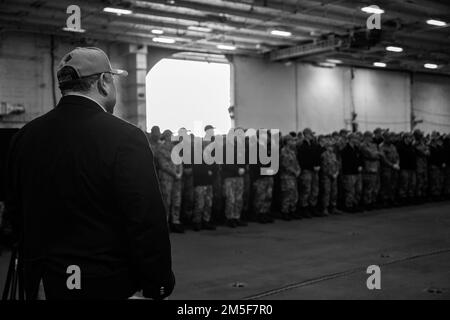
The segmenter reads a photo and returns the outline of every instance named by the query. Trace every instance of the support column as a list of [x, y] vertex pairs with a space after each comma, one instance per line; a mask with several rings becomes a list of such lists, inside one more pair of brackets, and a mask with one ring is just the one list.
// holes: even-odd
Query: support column
[[146, 131], [146, 85], [145, 81], [147, 72], [147, 46], [141, 45], [127, 45], [124, 54], [126, 61], [126, 69], [128, 72], [128, 76], [124, 85], [125, 93], [123, 102], [124, 104], [124, 108], [122, 116], [125, 120], [137, 126], [142, 130]]

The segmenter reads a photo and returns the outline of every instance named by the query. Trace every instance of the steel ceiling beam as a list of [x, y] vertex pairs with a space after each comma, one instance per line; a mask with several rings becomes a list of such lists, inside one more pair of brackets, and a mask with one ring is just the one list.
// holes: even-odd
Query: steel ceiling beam
[[[104, 28], [110, 25], [128, 24], [129, 29], [135, 26], [142, 29], [159, 28], [180, 30], [181, 25], [170, 23], [156, 22], [145, 19], [135, 19], [131, 17], [124, 16], [118, 17], [118, 19], [111, 20], [110, 16], [101, 12], [95, 19], [83, 19], [83, 25], [94, 26], [97, 28]], [[292, 44], [294, 42], [281, 39], [275, 39], [275, 37], [265, 37], [257, 35], [251, 35], [233, 31], [224, 36], [224, 40], [230, 41], [234, 41], [237, 43], [243, 43], [247, 45], [252, 44], [263, 43], [270, 46], [275, 46]], [[56, 7], [47, 7], [45, 11], [41, 9], [33, 8], [22, 5], [13, 4], [9, 6], [10, 11], [19, 10], [28, 12], [34, 15], [44, 17], [51, 20], [55, 18], [59, 19], [62, 25], [64, 24], [68, 14]], [[166, 33], [178, 37], [183, 36], [193, 41], [200, 40], [204, 38], [201, 33], [188, 30], [185, 24], [184, 28], [181, 32], [177, 31], [170, 31]], [[24, 17], [25, 21], [28, 17]]]
[[[133, 16], [121, 15], [123, 16], [116, 16], [102, 12], [103, 6], [82, 5], [82, 13], [87, 11], [87, 16], [83, 15], [82, 21], [90, 22], [91, 21], [97, 22], [100, 20], [106, 23], [121, 21], [132, 24], [147, 26], [151, 25], [152, 26], [162, 28], [166, 28], [181, 29], [188, 34], [193, 32], [187, 30], [187, 26], [193, 24], [183, 24], [178, 21], [178, 23], [156, 21], [150, 18], [141, 18]], [[225, 25], [223, 29], [227, 28], [236, 28], [236, 30], [226, 31], [226, 36], [230, 38], [239, 38], [239, 41], [245, 41], [253, 43], [258, 42], [262, 42], [271, 45], [286, 45], [295, 43], [295, 41], [309, 39], [312, 37], [294, 37], [291, 39], [285, 39], [270, 35], [267, 31], [267, 29], [261, 28], [257, 30], [241, 30], [247, 26], [244, 24], [240, 24], [231, 26]], [[13, 4], [8, 4], [8, 8], [19, 10], [32, 12], [38, 14], [41, 12], [49, 11], [53, 14], [65, 14], [65, 6], [61, 5], [65, 1], [60, 1], [58, 6], [53, 5], [51, 6], [47, 5], [39, 9], [28, 6], [24, 3], [20, 4], [15, 3]], [[212, 27], [214, 36], [221, 36], [224, 31], [217, 28]], [[97, 12], [98, 12], [94, 17], [93, 14]]]
[[[144, 2], [158, 4], [168, 7], [175, 8], [183, 8], [216, 14], [228, 15], [246, 19], [260, 20], [262, 22], [269, 22], [273, 20], [278, 20], [282, 17], [276, 14], [262, 13], [250, 10], [241, 10], [228, 7], [208, 4], [183, 0], [178, 0], [171, 4], [164, 0], [140, 0]], [[315, 17], [311, 18], [311, 16], [305, 15], [299, 15], [296, 17], [283, 17], [282, 25], [289, 26], [295, 29], [299, 28], [303, 28], [307, 30], [321, 30], [327, 32], [334, 32], [339, 33], [346, 32], [347, 28], [341, 26], [337, 23], [332, 21], [323, 22], [317, 21]]]
[[331, 39], [318, 41], [314, 43], [296, 46], [283, 49], [276, 50], [271, 52], [269, 56], [271, 61], [276, 61], [292, 59], [320, 53], [332, 51], [343, 46], [344, 42], [338, 39], [333, 38]]
[[[84, 33], [72, 33], [66, 32], [59, 28], [59, 23], [55, 22], [52, 22], [45, 25], [42, 23], [42, 19], [34, 18], [25, 23], [23, 21], [20, 17], [14, 17], [0, 13], [1, 25], [3, 30], [20, 31], [25, 31], [35, 33], [40, 33], [57, 35], [63, 37], [81, 40], [82, 39], [93, 39], [102, 41], [120, 42], [138, 44], [144, 44], [150, 46], [171, 48], [173, 49], [222, 54], [222, 51], [217, 49], [214, 45], [218, 43], [211, 43], [211, 45], [205, 48], [205, 46], [194, 46], [189, 44], [183, 45], [181, 43], [170, 45], [172, 44], [161, 44], [153, 42], [147, 35], [134, 32], [123, 32], [123, 28], [115, 30], [115, 35], [108, 30], [98, 30], [94, 32]], [[235, 52], [241, 54], [256, 55], [256, 53], [242, 47]]]

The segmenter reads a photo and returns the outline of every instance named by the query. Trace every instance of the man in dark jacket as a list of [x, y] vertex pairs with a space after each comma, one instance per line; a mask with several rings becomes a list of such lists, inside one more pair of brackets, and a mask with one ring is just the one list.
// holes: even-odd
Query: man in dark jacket
[[433, 132], [431, 138], [430, 147], [429, 170], [429, 183], [430, 196], [436, 201], [441, 200], [444, 185], [444, 181], [446, 165], [446, 159], [445, 150], [443, 146], [443, 141], [441, 136], [437, 132]]
[[413, 137], [411, 133], [404, 133], [401, 141], [397, 146], [399, 157], [399, 163], [400, 169], [399, 180], [398, 193], [399, 201], [403, 204], [408, 204], [412, 201], [415, 194], [416, 168], [416, 152], [415, 148], [413, 144]]
[[297, 153], [298, 161], [301, 169], [301, 173], [298, 179], [299, 195], [298, 207], [300, 215], [310, 219], [312, 215], [318, 214], [315, 212], [319, 194], [319, 175], [321, 154], [324, 150], [315, 140], [314, 134], [310, 128], [306, 128], [303, 132], [304, 139], [302, 144], [298, 146]]
[[42, 278], [46, 299], [125, 299], [141, 289], [145, 297], [160, 299], [170, 295], [175, 284], [171, 266], [171, 250], [166, 219], [166, 213], [153, 163], [153, 155], [145, 135], [140, 129], [112, 115], [116, 99], [116, 91], [113, 76], [125, 74], [120, 70], [113, 70], [105, 53], [98, 48], [77, 48], [64, 56], [58, 69], [58, 80], [63, 97], [53, 110], [27, 124], [15, 137], [10, 149], [8, 165], [7, 212], [15, 230], [21, 234], [21, 249], [24, 265], [26, 299], [35, 299]]
[[238, 147], [238, 139], [244, 142], [242, 145], [246, 145], [243, 130], [237, 128], [235, 133], [233, 128], [230, 130], [223, 145], [225, 163], [222, 167], [223, 186], [225, 198], [225, 216], [227, 220], [227, 225], [232, 228], [239, 226], [247, 226], [247, 223], [241, 219], [241, 215], [243, 207], [244, 179], [244, 175], [246, 166], [245, 161], [245, 151]]
[[[217, 166], [214, 162], [215, 151], [207, 152], [207, 156], [203, 153], [208, 146], [215, 141], [214, 140], [213, 131], [206, 132], [205, 140], [199, 137], [195, 137], [199, 143], [198, 144], [202, 146], [202, 153], [203, 155], [201, 163], [195, 163], [192, 165], [193, 173], [194, 200], [193, 217], [192, 221], [194, 231], [200, 231], [201, 229], [208, 230], [215, 230], [216, 228], [212, 223], [211, 217], [213, 201], [213, 184], [217, 174]], [[205, 161], [205, 157], [208, 157], [207, 161]], [[208, 128], [206, 131], [211, 129]]]
[[[262, 173], [262, 168], [266, 168], [269, 170], [270, 164], [264, 166], [258, 159], [257, 164], [249, 164], [250, 174], [250, 178], [252, 182], [253, 192], [253, 203], [252, 208], [254, 211], [256, 218], [259, 223], [273, 223], [274, 221], [271, 215], [270, 208], [271, 210], [274, 182], [274, 177], [272, 174], [264, 175]], [[271, 155], [271, 143], [276, 140], [270, 137], [267, 139], [260, 139], [260, 130], [256, 131], [256, 136], [252, 141], [255, 145], [258, 153], [263, 152], [270, 157]], [[246, 162], [249, 163], [249, 158], [250, 140], [248, 140], [246, 151]], [[273, 173], [269, 171], [268, 173]]]
[[443, 147], [444, 147], [445, 163], [445, 167], [444, 174], [445, 172], [444, 187], [444, 196], [448, 199], [450, 199], [450, 135], [448, 134], [447, 134], [444, 139], [444, 143]]
[[362, 188], [359, 177], [361, 175], [363, 162], [360, 151], [358, 147], [359, 141], [356, 135], [351, 134], [348, 142], [341, 152], [342, 172], [343, 177], [342, 180], [344, 204], [344, 210], [348, 212], [360, 212], [359, 201], [361, 194]]

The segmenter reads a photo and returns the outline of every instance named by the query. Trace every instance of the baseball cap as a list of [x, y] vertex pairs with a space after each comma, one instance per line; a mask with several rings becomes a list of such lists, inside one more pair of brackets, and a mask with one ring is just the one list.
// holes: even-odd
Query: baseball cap
[[[105, 52], [98, 48], [94, 47], [77, 47], [77, 48], [66, 54], [62, 59], [57, 69], [58, 73], [63, 67], [72, 67], [75, 71], [79, 78], [82, 78], [101, 73], [109, 73], [121, 76], [127, 76], [128, 72], [124, 70], [112, 68], [108, 57]], [[58, 76], [59, 83], [75, 80], [75, 79], [62, 78]]]
[[211, 125], [207, 125], [204, 127], [204, 131], [206, 131], [210, 129], [214, 129], [216, 128]]
[[303, 131], [304, 136], [305, 135], [308, 134], [313, 135], [316, 133], [314, 132], [309, 128], [305, 128]]

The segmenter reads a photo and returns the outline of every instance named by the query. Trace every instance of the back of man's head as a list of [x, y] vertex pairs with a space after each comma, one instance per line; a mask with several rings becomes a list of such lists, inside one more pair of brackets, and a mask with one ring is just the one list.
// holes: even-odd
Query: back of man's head
[[113, 69], [111, 65], [108, 57], [105, 52], [98, 48], [92, 47], [83, 48], [79, 47], [71, 51], [64, 56], [58, 66], [57, 75], [60, 89], [63, 95], [75, 94], [87, 96], [98, 103], [107, 111], [112, 113], [116, 102], [116, 88], [114, 82], [113, 75], [120, 76], [126, 76], [128, 72], [118, 69]]
[[74, 68], [69, 66], [65, 66], [60, 70], [58, 71], [57, 76], [60, 90], [62, 95], [65, 95], [69, 93], [78, 93], [87, 94], [92, 90], [94, 85], [98, 80], [101, 75], [97, 74], [81, 78], [79, 78]]

